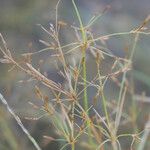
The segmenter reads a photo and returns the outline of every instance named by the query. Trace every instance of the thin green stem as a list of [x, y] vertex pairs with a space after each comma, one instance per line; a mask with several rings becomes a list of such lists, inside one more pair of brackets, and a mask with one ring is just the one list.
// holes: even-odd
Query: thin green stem
[[123, 75], [121, 83], [121, 87], [120, 88], [118, 100], [117, 107], [117, 112], [115, 120], [115, 134], [117, 134], [118, 127], [117, 122], [119, 114], [118, 114], [121, 101], [123, 92], [126, 79], [126, 72], [124, 72]]
[[[75, 112], [74, 114], [75, 107], [75, 103], [73, 101], [72, 108], [72, 116], [71, 120], [72, 118], [71, 124], [72, 122], [72, 130], [71, 133], [72, 131], [71, 136], [74, 141], [74, 116]], [[72, 150], [75, 150], [75, 143], [76, 142], [72, 141]]]
[[86, 63], [86, 47], [87, 39], [86, 35], [82, 21], [79, 11], [74, 1], [75, 0], [72, 0], [73, 5], [78, 19], [79, 21], [81, 31], [83, 43], [82, 49], [82, 53], [83, 65], [82, 63], [83, 67], [83, 71], [84, 85], [84, 107], [86, 111], [88, 108], [88, 101], [87, 92], [86, 85], [87, 87], [86, 82], [87, 78]]
[[106, 118], [108, 126], [110, 125], [109, 117], [107, 109], [106, 99], [105, 98], [103, 90], [101, 93], [103, 105], [104, 111]]
[[[83, 71], [84, 85], [84, 108], [86, 112], [88, 109], [88, 102], [87, 91], [87, 87], [86, 89], [87, 85], [87, 82], [85, 81], [87, 81], [86, 68], [85, 55], [83, 58]], [[88, 112], [87, 111], [87, 113], [88, 113]]]
[[84, 85], [84, 108], [87, 112], [88, 108], [88, 101], [87, 92], [87, 87], [86, 89], [87, 85], [87, 82], [86, 84], [87, 79], [87, 75], [86, 64], [86, 54], [87, 42], [87, 38], [86, 34], [82, 21], [79, 11], [74, 1], [75, 0], [72, 0], [73, 5], [78, 19], [79, 21], [81, 31], [83, 43], [82, 50], [82, 55], [83, 65], [82, 63], [83, 71]]
[[[132, 111], [133, 119], [133, 123], [135, 123], [134, 131], [137, 132], [138, 132], [138, 128], [135, 122], [136, 122], [138, 112], [137, 114], [137, 110], [136, 105], [134, 98], [133, 94], [134, 96], [134, 89], [133, 87], [132, 94]], [[137, 43], [139, 38], [139, 34], [138, 32], [135, 36], [134, 43], [130, 56], [129, 60], [132, 61], [134, 54], [134, 53], [136, 49]], [[132, 80], [133, 82], [133, 77]]]
[[72, 0], [73, 5], [78, 19], [79, 21], [81, 32], [84, 44], [86, 43], [87, 39], [84, 27], [82, 21], [79, 11], [74, 1], [75, 0]]
[[132, 35], [137, 34], [146, 35], [150, 35], [150, 32], [146, 33], [147, 32], [138, 32], [140, 31], [136, 32], [131, 31], [127, 32], [122, 32], [114, 33], [106, 35], [103, 35], [94, 39], [88, 40], [88, 43], [93, 42], [99, 41], [101, 39], [108, 38], [116, 36], [126, 35], [130, 35], [134, 34]]
[[[87, 114], [88, 116], [88, 103], [87, 88], [87, 74], [86, 61], [86, 57], [87, 41], [87, 37], [85, 29], [83, 25], [83, 23], [78, 9], [74, 1], [75, 0], [72, 0], [73, 5], [78, 19], [80, 26], [81, 33], [82, 37], [82, 43], [83, 43], [81, 47], [82, 53], [82, 63], [83, 71], [84, 87], [84, 107], [85, 111]], [[92, 133], [90, 128], [91, 124], [90, 126], [90, 121], [88, 118], [87, 123], [88, 129], [89, 141], [91, 145], [94, 145], [91, 135], [92, 135]]]
[[73, 142], [71, 146], [71, 149], [74, 150], [75, 150], [75, 143]]

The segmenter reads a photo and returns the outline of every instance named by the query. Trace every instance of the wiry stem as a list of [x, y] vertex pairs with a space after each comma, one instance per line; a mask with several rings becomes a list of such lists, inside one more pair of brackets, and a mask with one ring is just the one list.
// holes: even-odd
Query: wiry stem
[[33, 144], [37, 150], [42, 150], [38, 144], [35, 140], [30, 134], [23, 124], [21, 120], [20, 119], [9, 106], [7, 102], [4, 98], [2, 94], [0, 92], [0, 99], [2, 102], [6, 107], [9, 112], [14, 118], [19, 126], [20, 126], [23, 131], [27, 136], [29, 139]]

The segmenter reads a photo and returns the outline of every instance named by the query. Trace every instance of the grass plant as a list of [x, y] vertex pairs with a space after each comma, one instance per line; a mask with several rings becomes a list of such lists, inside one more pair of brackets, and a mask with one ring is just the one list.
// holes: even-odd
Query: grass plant
[[[43, 93], [41, 87], [35, 86], [35, 93], [38, 98], [41, 99], [43, 104], [41, 109], [50, 119], [56, 130], [58, 135], [61, 138], [57, 139], [51, 137], [43, 136], [43, 138], [49, 138], [52, 142], [53, 140], [64, 144], [59, 150], [64, 150], [69, 147], [73, 150], [77, 149], [102, 150], [123, 150], [128, 149], [132, 150], [136, 148], [139, 150], [144, 150], [145, 145], [148, 143], [149, 125], [149, 121], [145, 124], [145, 128], [141, 131], [137, 123], [138, 115], [137, 101], [135, 99], [135, 93], [131, 89], [130, 82], [127, 74], [132, 72], [132, 63], [138, 40], [141, 36], [145, 36], [149, 37], [150, 32], [143, 29], [150, 20], [150, 16], [147, 17], [140, 26], [127, 32], [115, 33], [94, 37], [94, 35], [89, 29], [106, 10], [96, 16], [93, 16], [90, 20], [88, 24], [84, 24], [78, 8], [74, 0], [72, 2], [75, 14], [79, 23], [78, 27], [72, 25], [68, 26], [65, 22], [58, 20], [58, 9], [60, 1], [57, 3], [56, 10], [56, 20], [55, 24], [50, 24], [49, 30], [41, 25], [40, 26], [43, 31], [51, 37], [52, 41], [39, 40], [47, 47], [36, 52], [30, 53], [23, 53], [20, 57], [24, 59], [24, 62], [18, 62], [12, 54], [5, 41], [1, 33], [0, 36], [2, 43], [0, 49], [3, 56], [0, 60], [1, 63], [9, 64], [13, 69], [11, 70], [18, 69], [43, 85], [51, 92], [54, 98], [52, 99]], [[60, 74], [64, 77], [67, 86], [55, 82], [49, 78], [31, 63], [34, 56], [40, 54], [45, 51], [51, 51], [55, 54], [51, 56], [61, 64]], [[116, 56], [102, 44], [111, 38], [118, 37], [123, 37], [121, 36], [134, 37], [129, 56], [124, 58]], [[22, 123], [20, 119], [12, 110], [1, 94], [0, 99], [28, 137], [31, 141], [37, 150], [41, 150], [35, 139], [31, 136]], [[64, 45], [61, 44], [59, 33], [64, 27], [71, 28], [73, 29], [76, 40], [71, 43]], [[108, 80], [112, 81], [119, 87], [118, 98], [114, 101], [107, 100], [107, 94], [105, 91], [105, 85]], [[95, 77], [89, 81], [87, 75], [89, 71], [87, 65], [87, 61], [91, 58], [86, 58], [89, 52], [94, 58], [97, 72]], [[90, 87], [95, 88], [96, 92], [94, 99], [102, 104], [102, 108], [101, 113], [90, 103], [91, 101], [88, 96], [88, 88]], [[106, 57], [113, 59], [113, 63], [109, 72], [110, 73], [103, 74], [102, 62], [104, 61]], [[121, 142], [120, 142], [122, 138], [132, 138], [129, 143], [130, 143], [128, 148], [123, 146]], [[124, 128], [131, 125], [134, 132], [129, 133], [127, 132], [124, 133], [120, 132], [120, 128]], [[131, 98], [132, 104], [128, 107], [127, 111], [123, 106], [128, 103], [127, 95]], [[75, 53], [82, 53], [77, 62], [73, 55]], [[68, 56], [73, 58], [75, 62], [72, 66], [68, 59]], [[137, 144], [136, 141], [142, 141]], [[120, 76], [122, 80], [118, 80]], [[93, 112], [93, 116], [89, 113]]]

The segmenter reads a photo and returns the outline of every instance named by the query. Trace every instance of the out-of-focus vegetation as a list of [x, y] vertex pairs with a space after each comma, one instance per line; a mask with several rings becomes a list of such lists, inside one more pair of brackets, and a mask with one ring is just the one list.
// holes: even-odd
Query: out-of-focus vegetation
[[[7, 42], [13, 56], [17, 61], [21, 62], [20, 55], [24, 53], [34, 53], [46, 47], [38, 40], [49, 41], [51, 38], [46, 35], [38, 24], [42, 24], [45, 28], [49, 28], [50, 24], [55, 24], [55, 11], [57, 0], [0, 0], [0, 31]], [[50, 122], [50, 119], [47, 117], [37, 120], [26, 118], [35, 118], [43, 115], [41, 110], [33, 107], [31, 103], [41, 106], [42, 105], [42, 101], [36, 97], [34, 89], [36, 85], [40, 86], [45, 95], [51, 95], [49, 90], [39, 84], [39, 82], [35, 81], [30, 82], [30, 78], [18, 69], [8, 71], [11, 67], [8, 65], [0, 63], [0, 91], [5, 97], [7, 99], [10, 106], [21, 119], [29, 131], [41, 146], [42, 150], [51, 149], [59, 149], [63, 146], [59, 142], [55, 142], [51, 139], [42, 137], [46, 135], [55, 138], [59, 138]], [[75, 0], [76, 3], [80, 11], [84, 24], [87, 24], [91, 17], [100, 13], [109, 5], [108, 11], [101, 16], [93, 25], [90, 29], [95, 37], [109, 34], [117, 32], [124, 32], [133, 30], [140, 26], [144, 20], [150, 13], [149, 8], [150, 4], [149, 0], [100, 0], [102, 1], [96, 0], [81, 0], [83, 1]], [[131, 99], [130, 94], [127, 96], [132, 102], [133, 98], [136, 102], [135, 111], [127, 109], [134, 109], [134, 107], [129, 108], [130, 102], [125, 104], [125, 109], [128, 110], [129, 114], [137, 117], [133, 122], [133, 127], [127, 124], [123, 129], [119, 129], [119, 133], [129, 133], [135, 127], [137, 132], [144, 129], [150, 113], [149, 109], [150, 103], [149, 97], [150, 95], [150, 71], [149, 67], [150, 59], [150, 52], [149, 47], [150, 40], [149, 36], [139, 35], [133, 59], [133, 66], [132, 77], [129, 72], [129, 82], [132, 81], [131, 86], [133, 86], [134, 95]], [[32, 150], [34, 148], [13, 119], [3, 107], [0, 102], [0, 149], [5, 150], [11, 149], [14, 150]], [[58, 12], [58, 20], [70, 27], [63, 26], [65, 27], [60, 32], [60, 40], [62, 45], [69, 43], [76, 39], [70, 26], [79, 26], [71, 0], [61, 0]], [[53, 52], [47, 51], [36, 55], [32, 58], [32, 62], [37, 68], [41, 68], [43, 73], [45, 71], [49, 78], [59, 83], [65, 82], [63, 78], [58, 74], [59, 68], [63, 69], [60, 63], [56, 68], [55, 59], [51, 58]], [[118, 57], [128, 57], [134, 43], [134, 35], [129, 36], [116, 36], [108, 40], [104, 41], [103, 46], [107, 49], [111, 50], [112, 53]], [[105, 93], [108, 100], [114, 100], [118, 98], [118, 85], [112, 81], [108, 81], [105, 88]], [[88, 53], [87, 56], [87, 79], [89, 80], [93, 79], [97, 72], [95, 61]], [[107, 74], [110, 70], [114, 61], [106, 57], [106, 61], [102, 62], [103, 74]], [[128, 138], [128, 140], [121, 139], [122, 150], [130, 149], [130, 145], [133, 139]], [[91, 104], [96, 91], [92, 88], [88, 90], [89, 103]], [[74, 59], [80, 60], [80, 53], [74, 53], [67, 58], [68, 61]], [[101, 114], [102, 108], [101, 103], [98, 103], [96, 108]], [[150, 142], [146, 142], [145, 150], [149, 150]], [[148, 22], [145, 27], [149, 29], [150, 26]], [[138, 140], [134, 140], [137, 145]], [[118, 80], [121, 81], [121, 75]], [[145, 98], [147, 101], [143, 102]], [[107, 150], [110, 146], [106, 147]], [[135, 149], [139, 149], [136, 146]]]

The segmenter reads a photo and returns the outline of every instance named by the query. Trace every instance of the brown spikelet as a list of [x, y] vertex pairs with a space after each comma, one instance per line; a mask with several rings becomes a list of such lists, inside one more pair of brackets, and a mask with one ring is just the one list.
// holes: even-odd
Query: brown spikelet
[[58, 25], [63, 26], [67, 26], [67, 23], [63, 21], [58, 21]]
[[43, 97], [42, 93], [39, 88], [40, 87], [35, 86], [35, 93], [39, 99], [43, 99]]
[[23, 59], [23, 61], [27, 63], [31, 63], [31, 57], [33, 53], [24, 53], [23, 55], [22, 53]]
[[29, 70], [27, 71], [28, 73], [29, 74], [35, 78], [39, 81], [40, 81], [48, 87], [54, 90], [63, 92], [63, 93], [65, 92], [61, 89], [60, 85], [51, 80], [50, 80], [43, 75], [32, 66], [31, 64], [27, 63], [26, 64]]

